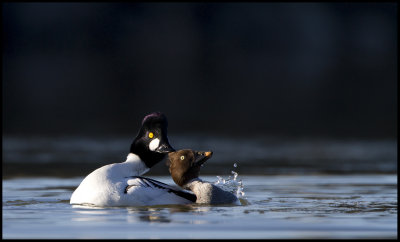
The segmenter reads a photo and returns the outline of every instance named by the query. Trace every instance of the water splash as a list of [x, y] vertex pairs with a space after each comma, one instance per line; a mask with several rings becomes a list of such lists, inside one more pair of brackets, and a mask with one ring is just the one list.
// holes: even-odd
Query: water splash
[[[215, 183], [214, 181], [214, 185], [216, 185], [222, 189], [226, 191], [228, 191], [234, 194], [239, 198], [244, 198], [245, 193], [244, 192], [244, 187], [241, 179], [238, 179], [238, 173], [234, 171], [231, 171], [231, 172], [233, 176], [234, 177], [230, 176], [226, 179], [222, 178], [221, 176], [217, 176], [218, 179]], [[234, 163], [233, 167], [237, 168], [237, 163]]]

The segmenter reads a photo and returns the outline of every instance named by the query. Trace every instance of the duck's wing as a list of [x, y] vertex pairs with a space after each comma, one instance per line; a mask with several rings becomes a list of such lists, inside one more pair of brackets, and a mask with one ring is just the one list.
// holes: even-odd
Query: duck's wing
[[153, 179], [145, 177], [139, 176], [129, 176], [131, 177], [126, 177], [127, 179], [126, 187], [124, 189], [124, 193], [130, 197], [140, 198], [143, 202], [149, 205], [162, 204], [180, 204], [183, 202], [196, 202], [196, 196], [192, 192], [180, 189]]

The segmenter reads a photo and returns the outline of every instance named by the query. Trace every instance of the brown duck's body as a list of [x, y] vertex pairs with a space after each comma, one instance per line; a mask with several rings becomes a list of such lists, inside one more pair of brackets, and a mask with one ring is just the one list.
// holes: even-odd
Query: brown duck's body
[[200, 179], [196, 179], [184, 185], [183, 188], [190, 190], [197, 196], [196, 203], [209, 204], [236, 204], [240, 205], [238, 198], [233, 194], [220, 188], [219, 187], [208, 182], [203, 181]]

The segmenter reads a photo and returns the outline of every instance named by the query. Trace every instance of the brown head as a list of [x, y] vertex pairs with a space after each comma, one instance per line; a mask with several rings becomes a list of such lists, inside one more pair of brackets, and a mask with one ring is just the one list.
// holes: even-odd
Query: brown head
[[201, 165], [212, 156], [212, 151], [203, 152], [187, 149], [179, 150], [174, 152], [170, 152], [168, 155], [167, 165], [169, 166], [169, 170], [174, 181], [177, 185], [182, 186], [191, 180], [198, 177]]

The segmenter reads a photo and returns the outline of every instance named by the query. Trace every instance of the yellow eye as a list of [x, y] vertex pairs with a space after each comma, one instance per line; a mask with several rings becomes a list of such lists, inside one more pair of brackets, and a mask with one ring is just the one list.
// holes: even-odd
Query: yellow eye
[[185, 159], [185, 156], [181, 156], [180, 159], [183, 160]]
[[154, 136], [154, 135], [151, 131], [148, 136], [149, 138], [153, 138]]

